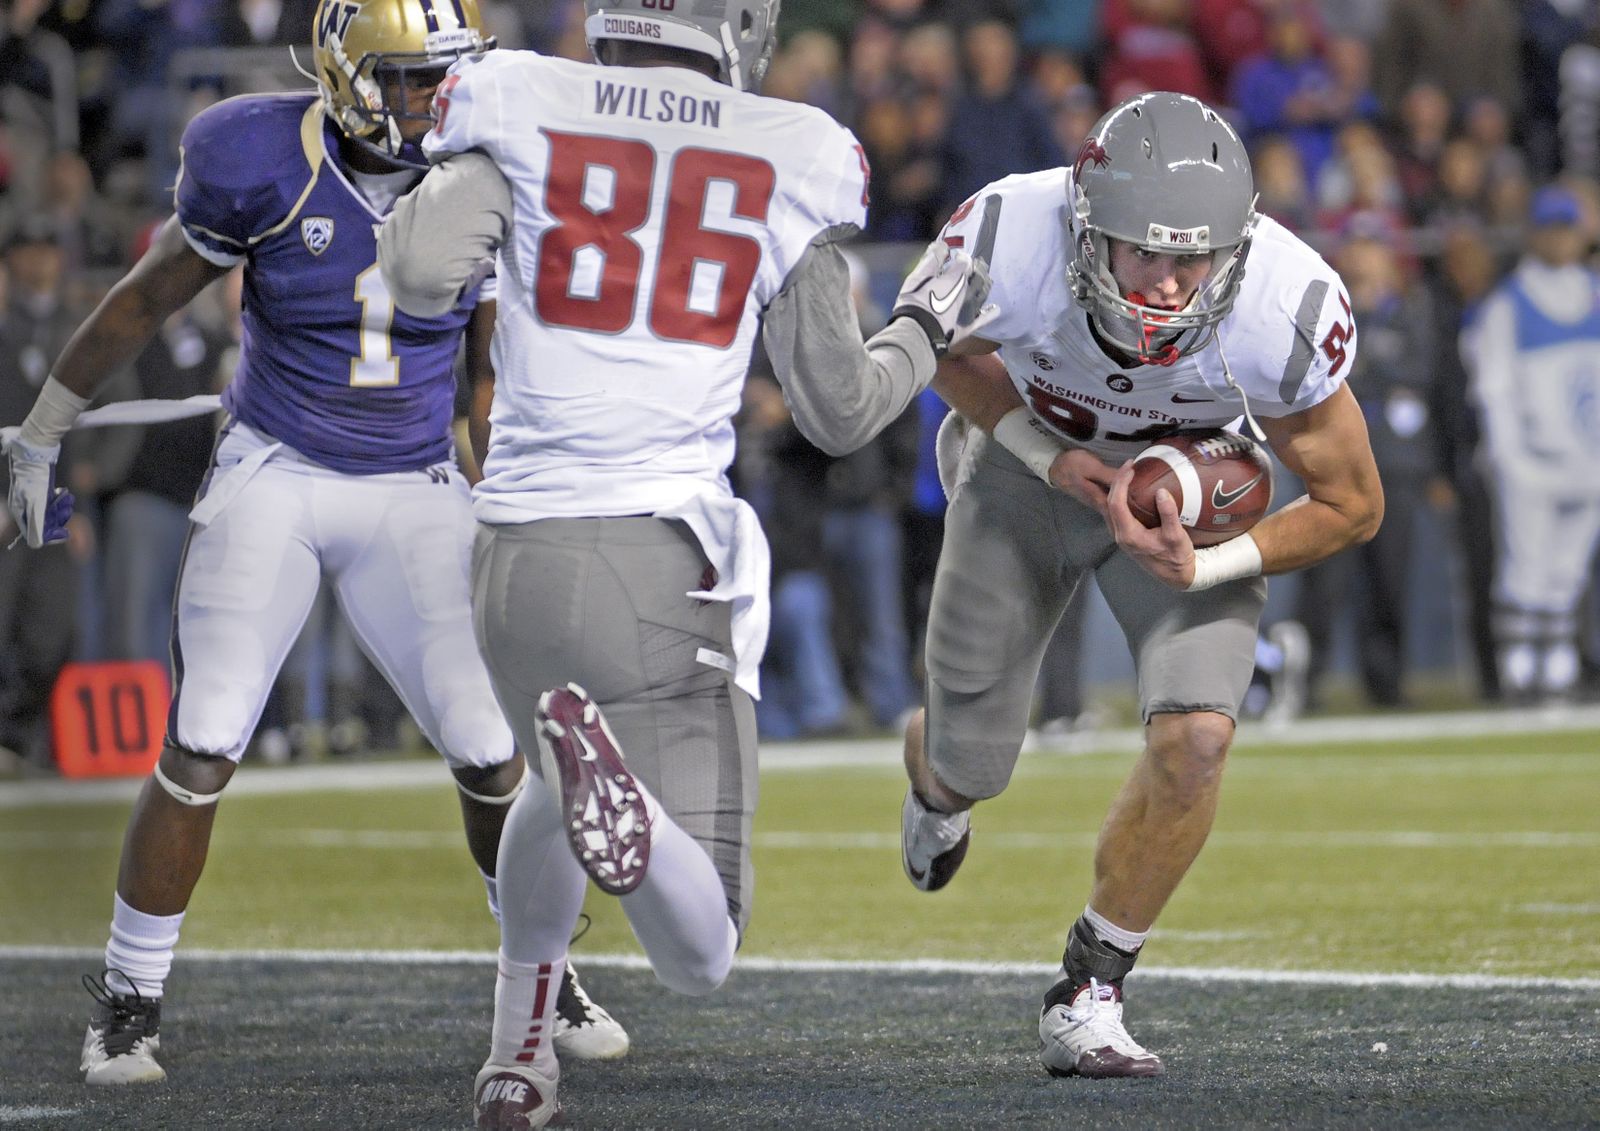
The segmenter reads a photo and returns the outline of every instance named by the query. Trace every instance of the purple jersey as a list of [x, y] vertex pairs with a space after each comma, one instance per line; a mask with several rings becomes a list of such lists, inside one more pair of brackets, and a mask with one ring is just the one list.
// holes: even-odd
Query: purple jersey
[[421, 469], [450, 455], [455, 359], [462, 332], [479, 297], [474, 287], [442, 318], [416, 319], [396, 309], [377, 268], [376, 231], [383, 218], [357, 189], [338, 160], [337, 135], [314, 92], [240, 96], [206, 109], [184, 131], [175, 206], [191, 248], [218, 266], [244, 263], [243, 344], [238, 371], [222, 400], [235, 418], [333, 469], [357, 475]]

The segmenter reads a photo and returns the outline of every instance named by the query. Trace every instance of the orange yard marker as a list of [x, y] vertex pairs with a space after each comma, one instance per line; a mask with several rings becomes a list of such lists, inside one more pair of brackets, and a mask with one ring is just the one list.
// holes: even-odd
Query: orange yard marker
[[142, 776], [150, 773], [161, 752], [170, 697], [167, 669], [155, 660], [71, 663], [63, 668], [52, 692], [51, 715], [55, 757], [62, 776], [72, 778], [111, 776]]

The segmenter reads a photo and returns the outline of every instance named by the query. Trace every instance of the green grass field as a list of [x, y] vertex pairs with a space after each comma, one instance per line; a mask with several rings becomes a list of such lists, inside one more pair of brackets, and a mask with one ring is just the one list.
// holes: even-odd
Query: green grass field
[[[1592, 731], [1326, 746], [1242, 744], [1229, 765], [1216, 832], [1146, 948], [1144, 964], [1162, 966], [1600, 977], [1600, 732]], [[1025, 756], [1008, 792], [976, 810], [972, 851], [958, 880], [937, 896], [915, 892], [900, 873], [897, 820], [904, 779], [885, 747], [860, 767], [765, 772], [757, 824], [757, 899], [744, 954], [788, 958], [893, 959], [935, 958], [1050, 963], [1087, 895], [1094, 833], [1133, 755]], [[455, 796], [441, 767], [437, 787], [226, 797], [207, 868], [185, 925], [184, 948], [493, 949], [497, 938], [461, 837]], [[126, 802], [0, 807], [0, 945], [99, 947], [104, 942]], [[613, 901], [592, 893], [593, 927], [577, 953], [635, 953], [637, 947]]]

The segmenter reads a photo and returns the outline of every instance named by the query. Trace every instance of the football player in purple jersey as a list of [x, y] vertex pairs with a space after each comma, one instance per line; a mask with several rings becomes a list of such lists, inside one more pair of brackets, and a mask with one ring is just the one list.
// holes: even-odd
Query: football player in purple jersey
[[[8, 444], [11, 510], [30, 547], [62, 539], [72, 497], [53, 484], [59, 442], [105, 378], [142, 349], [168, 316], [235, 267], [243, 266], [243, 342], [238, 371], [223, 400], [228, 417], [194, 509], [177, 596], [172, 652], [175, 690], [162, 755], [136, 803], [124, 843], [103, 977], [84, 979], [96, 999], [80, 1064], [90, 1084], [152, 1083], [166, 1077], [155, 1057], [163, 991], [186, 908], [203, 868], [218, 800], [252, 735], [273, 682], [326, 576], [357, 636], [451, 768], [459, 790], [468, 844], [497, 917], [497, 852], [505, 816], [526, 776], [478, 654], [469, 617], [468, 557], [474, 529], [466, 481], [451, 455], [454, 363], [462, 342], [473, 378], [493, 380], [487, 356], [495, 309], [493, 279], [465, 288], [448, 311], [420, 319], [397, 310], [377, 266], [375, 233], [397, 198], [416, 184], [426, 163], [416, 143], [432, 124], [431, 98], [450, 61], [494, 46], [482, 33], [476, 0], [321, 0], [314, 19], [315, 92], [239, 96], [205, 110], [183, 132], [174, 217], [68, 343], [15, 441]], [[555, 1036], [568, 1056], [613, 1057], [626, 1053], [627, 1034], [570, 979], [563, 983]]]

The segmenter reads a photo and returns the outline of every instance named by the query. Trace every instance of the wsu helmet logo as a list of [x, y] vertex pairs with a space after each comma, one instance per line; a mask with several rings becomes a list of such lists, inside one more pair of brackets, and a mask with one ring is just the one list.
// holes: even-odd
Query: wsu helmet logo
[[300, 226], [303, 243], [313, 256], [320, 256], [330, 245], [334, 230], [334, 221], [327, 217], [310, 217], [302, 220]]
[[1096, 167], [1107, 167], [1109, 163], [1109, 158], [1104, 148], [1096, 139], [1091, 136], [1084, 141], [1080, 147], [1073, 166], [1075, 180], [1081, 172], [1086, 162], [1090, 162]]

